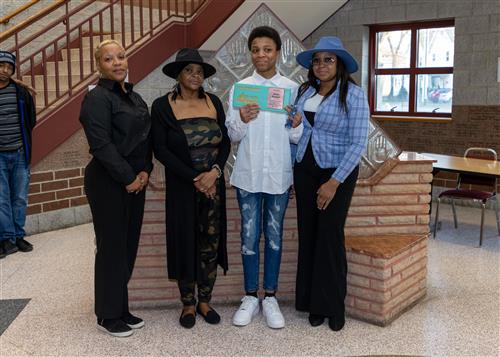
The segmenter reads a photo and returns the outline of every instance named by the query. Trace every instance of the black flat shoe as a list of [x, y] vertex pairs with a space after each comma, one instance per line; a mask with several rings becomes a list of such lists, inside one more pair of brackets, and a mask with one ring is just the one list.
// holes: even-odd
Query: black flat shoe
[[198, 304], [196, 308], [197, 313], [201, 315], [207, 323], [212, 324], [217, 324], [219, 323], [221, 319], [219, 314], [212, 308], [210, 306], [210, 310], [206, 313], [208, 314], [204, 315], [203, 314]]
[[321, 315], [311, 314], [309, 314], [309, 318], [308, 318], [311, 325], [311, 326], [316, 327], [321, 325], [324, 323], [325, 317]]
[[339, 331], [344, 327], [345, 323], [345, 318], [343, 315], [342, 318], [339, 320], [338, 320], [334, 318], [333, 317], [329, 318], [329, 324], [328, 322], [330, 329], [331, 329], [334, 331]]
[[179, 322], [181, 326], [188, 329], [192, 328], [195, 324], [196, 320], [195, 315], [194, 313], [185, 313], [185, 315], [183, 310], [179, 319]]

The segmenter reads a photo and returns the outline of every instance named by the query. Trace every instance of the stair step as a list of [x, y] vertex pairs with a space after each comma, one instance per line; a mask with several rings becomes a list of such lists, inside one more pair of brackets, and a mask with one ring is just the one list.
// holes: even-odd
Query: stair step
[[[83, 47], [82, 50], [82, 58], [85, 60], [93, 60], [92, 56], [91, 55], [90, 47]], [[72, 60], [79, 60], [80, 58], [80, 49], [78, 48], [71, 48], [70, 51], [70, 55]], [[63, 61], [67, 61], [68, 54], [67, 49], [62, 49], [64, 50], [61, 50], [62, 59]]]
[[[36, 94], [35, 99], [36, 107], [45, 107], [45, 93], [42, 89], [41, 91], [37, 92], [37, 96]], [[48, 92], [47, 90], [47, 95], [48, 101], [49, 103], [57, 98], [57, 96], [55, 90], [49, 90]]]
[[[38, 91], [44, 90], [44, 79], [43, 75], [34, 75], [34, 88]], [[59, 75], [59, 90], [62, 91], [68, 89], [68, 83], [69, 77], [66, 73], [65, 75]], [[56, 86], [55, 75], [47, 75], [47, 88], [50, 90], [55, 90]], [[72, 82], [72, 86], [80, 82], [81, 79], [79, 74], [72, 74], [71, 78]], [[22, 76], [22, 81], [27, 84], [32, 85], [31, 76]]]
[[[59, 75], [68, 75], [68, 61], [58, 61], [58, 71]], [[71, 62], [71, 71], [72, 75], [80, 73], [80, 60], [75, 60]], [[87, 60], [83, 60], [83, 74], [85, 75], [91, 73], [91, 63], [94, 61]], [[55, 66], [55, 62], [47, 62], [46, 67], [48, 75], [56, 75]]]

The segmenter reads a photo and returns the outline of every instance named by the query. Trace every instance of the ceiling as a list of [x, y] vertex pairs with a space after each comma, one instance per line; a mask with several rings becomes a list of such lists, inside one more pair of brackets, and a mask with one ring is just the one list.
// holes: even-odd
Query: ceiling
[[289, 28], [300, 40], [304, 39], [342, 6], [348, 1], [346, 0], [270, 0], [266, 1], [250, 0], [246, 0], [200, 48], [201, 50], [214, 51], [218, 50], [223, 44], [245, 21], [263, 2], [289, 27]]

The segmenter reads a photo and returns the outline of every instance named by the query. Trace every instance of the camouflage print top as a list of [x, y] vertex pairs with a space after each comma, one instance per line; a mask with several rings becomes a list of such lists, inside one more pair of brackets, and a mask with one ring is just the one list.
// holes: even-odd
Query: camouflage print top
[[205, 171], [211, 168], [214, 163], [218, 153], [218, 147], [222, 140], [222, 134], [218, 124], [217, 120], [206, 117], [193, 117], [195, 118], [190, 118], [179, 120], [180, 125], [185, 134], [188, 144], [193, 165], [194, 168], [199, 171]]

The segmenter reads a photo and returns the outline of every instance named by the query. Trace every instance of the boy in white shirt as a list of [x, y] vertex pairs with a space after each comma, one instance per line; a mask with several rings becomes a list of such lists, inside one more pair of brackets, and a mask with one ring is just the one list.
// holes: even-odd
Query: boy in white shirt
[[[288, 204], [289, 190], [292, 184], [292, 165], [290, 143], [297, 143], [302, 133], [303, 127], [298, 113], [293, 119], [284, 114], [267, 111], [260, 111], [258, 104], [250, 104], [238, 109], [232, 108], [233, 87], [230, 97], [230, 104], [227, 115], [226, 124], [231, 141], [239, 144], [236, 160], [230, 180], [231, 185], [235, 186], [241, 215], [241, 247], [246, 295], [243, 299], [240, 307], [233, 317], [233, 325], [246, 326], [259, 311], [258, 291], [259, 287], [259, 243], [262, 230], [265, 236], [264, 277], [263, 287], [265, 291], [265, 297], [262, 303], [263, 313], [270, 328], [283, 328], [285, 323], [275, 296], [277, 287], [281, 258], [283, 223], [285, 212]], [[277, 72], [276, 63], [280, 55], [281, 41], [279, 34], [273, 28], [262, 26], [254, 29], [249, 36], [248, 45], [255, 70], [251, 76], [243, 79], [240, 83], [292, 89], [292, 98], [295, 98], [298, 84], [282, 76]], [[289, 119], [292, 125], [286, 125]]]

